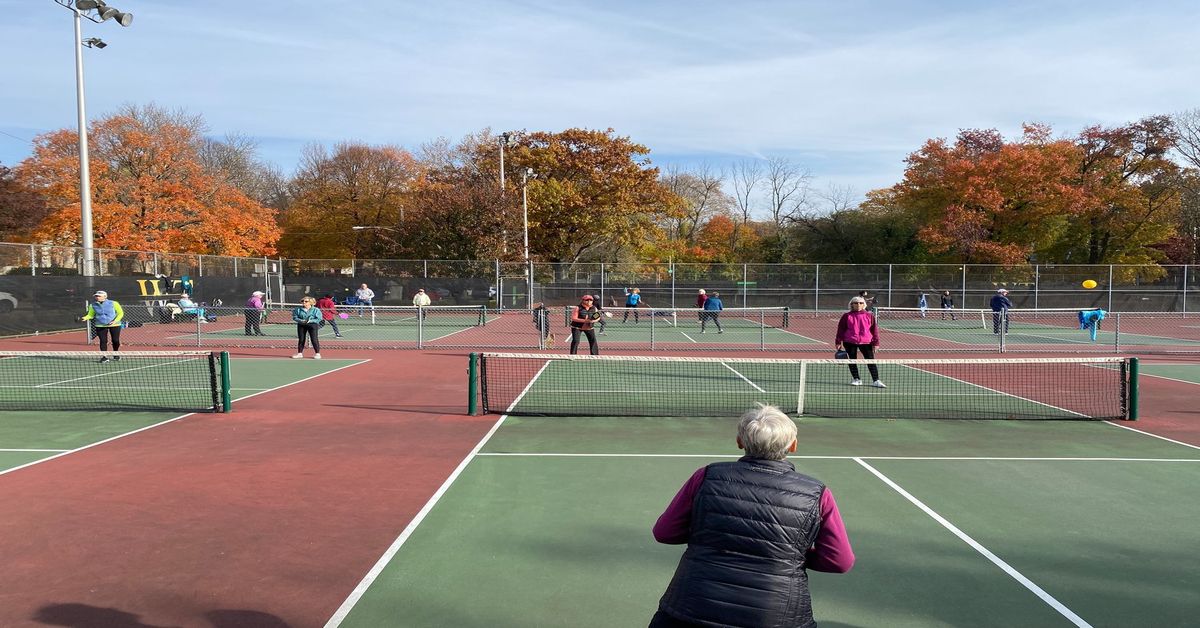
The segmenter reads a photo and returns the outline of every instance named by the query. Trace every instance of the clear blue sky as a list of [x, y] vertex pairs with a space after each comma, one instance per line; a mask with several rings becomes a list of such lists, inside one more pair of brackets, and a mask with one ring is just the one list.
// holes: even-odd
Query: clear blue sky
[[[85, 50], [88, 111], [94, 118], [127, 103], [154, 103], [203, 115], [216, 137], [235, 132], [257, 139], [262, 157], [291, 173], [305, 144], [355, 140], [415, 148], [439, 136], [454, 139], [484, 128], [558, 131], [568, 127], [608, 128], [649, 146], [657, 165], [723, 164], [752, 156], [787, 155], [811, 169], [818, 185], [850, 185], [858, 194], [899, 180], [905, 156], [929, 137], [952, 137], [960, 128], [993, 127], [1012, 137], [1025, 121], [1046, 122], [1067, 136], [1090, 124], [1123, 124], [1147, 115], [1200, 108], [1200, 2], [1026, 1], [1003, 2], [782, 1], [778, 2], [488, 1], [409, 2], [112, 0], [110, 4], [136, 15], [132, 28], [84, 22], [84, 37], [102, 36], [110, 45], [105, 50]], [[39, 133], [76, 125], [71, 13], [50, 0], [0, 0], [0, 47], [5, 65], [0, 111], [0, 164], [13, 165], [30, 154], [29, 140]]]

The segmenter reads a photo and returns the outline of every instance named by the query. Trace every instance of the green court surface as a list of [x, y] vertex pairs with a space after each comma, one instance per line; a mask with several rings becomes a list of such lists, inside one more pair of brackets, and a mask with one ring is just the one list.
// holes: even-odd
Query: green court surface
[[[183, 413], [176, 411], [119, 411], [98, 409], [94, 411], [56, 410], [5, 411], [0, 419], [0, 474], [16, 467], [91, 445], [180, 417]], [[237, 399], [285, 386], [315, 376], [361, 362], [361, 360], [346, 360], [238, 359], [230, 360], [231, 377], [233, 384], [232, 395], [235, 401], [231, 418], [236, 419]]]
[[[824, 626], [1186, 626], [1200, 616], [1200, 564], [1194, 559], [1200, 540], [1200, 448], [1136, 432], [1138, 424], [1091, 421], [1037, 421], [833, 419], [799, 418], [800, 451], [791, 459], [800, 471], [822, 479], [835, 494], [858, 560], [848, 575], [810, 573], [816, 619]], [[650, 533], [655, 520], [692, 471], [708, 463], [736, 458], [736, 418], [626, 417], [505, 417], [399, 538], [334, 617], [329, 626], [646, 626], [684, 548], [657, 544]]]
[[1141, 374], [1147, 375], [1191, 383], [1200, 384], [1200, 364], [1141, 364]]

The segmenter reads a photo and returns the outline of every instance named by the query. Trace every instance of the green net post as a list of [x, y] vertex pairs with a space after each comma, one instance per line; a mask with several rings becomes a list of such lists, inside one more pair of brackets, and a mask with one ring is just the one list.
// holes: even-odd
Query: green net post
[[1129, 395], [1128, 420], [1138, 420], [1139, 416], [1139, 359], [1135, 357], [1129, 359]]
[[223, 413], [229, 413], [232, 411], [231, 386], [229, 354], [226, 350], [220, 353], [221, 379], [221, 394]]
[[479, 354], [472, 351], [469, 356], [468, 375], [468, 415], [473, 416], [477, 414], [477, 378]]

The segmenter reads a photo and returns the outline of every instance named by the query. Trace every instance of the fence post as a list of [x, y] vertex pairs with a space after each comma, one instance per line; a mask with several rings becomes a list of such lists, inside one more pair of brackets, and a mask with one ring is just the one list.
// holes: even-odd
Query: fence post
[[1183, 268], [1183, 277], [1182, 300], [1182, 312], [1185, 316], [1187, 313], [1187, 296], [1188, 274], [1188, 269], [1189, 267], [1186, 263]]
[[606, 298], [606, 276], [605, 265], [602, 261], [599, 265], [600, 271], [600, 292], [602, 301], [601, 306], [604, 307], [604, 301], [602, 300]]
[[198, 277], [204, 277], [203, 266], [203, 255], [198, 253], [197, 258]]
[[888, 301], [887, 305], [890, 307], [892, 306], [892, 297], [893, 275], [893, 265], [888, 263], [888, 287], [887, 291]]
[[416, 314], [418, 331], [417, 340], [417, 349], [423, 349], [423, 334], [424, 330], [423, 325], [423, 313], [421, 307], [417, 307]]
[[1108, 305], [1107, 310], [1112, 312], [1113, 292], [1113, 279], [1114, 277], [1113, 266], [1111, 263], [1109, 266], [1108, 281]]
[[426, 259], [424, 260], [423, 261], [423, 277], [424, 279], [428, 279], [428, 260]]
[[1038, 309], [1039, 300], [1040, 280], [1040, 265], [1035, 265], [1034, 268], [1035, 277], [1034, 292], [1034, 309]]
[[[676, 289], [675, 269], [672, 257], [668, 263], [668, 273], [671, 277], [671, 298], [670, 303], [672, 308], [676, 308]], [[651, 318], [653, 318], [652, 314]]]
[[766, 341], [765, 343], [766, 336], [765, 329], [766, 331], [765, 318], [765, 311], [760, 309], [759, 313], [760, 323], [760, 351], [766, 351]]
[[1120, 345], [1120, 324], [1121, 318], [1120, 313], [1115, 313], [1114, 336], [1114, 353], [1120, 353], [1121, 350]]
[[961, 299], [959, 307], [961, 309], [967, 309], [967, 303], [966, 299], [967, 293], [967, 265], [965, 262], [961, 267], [962, 274], [961, 285]]
[[495, 298], [498, 312], [503, 310], [503, 298], [502, 291], [500, 261], [498, 259], [494, 260], [495, 286]]
[[743, 276], [742, 283], [743, 299], [743, 303], [742, 307], [744, 308], [748, 307], [747, 302], [747, 298], [749, 287], [748, 279], [747, 264], [743, 264]]
[[820, 264], [816, 264], [815, 267], [814, 292], [814, 312], [819, 311], [820, 278]]
[[[32, 276], [36, 276], [36, 262], [35, 245], [30, 243], [30, 267]], [[1185, 267], [1185, 297], [1186, 295], [1186, 265]]]

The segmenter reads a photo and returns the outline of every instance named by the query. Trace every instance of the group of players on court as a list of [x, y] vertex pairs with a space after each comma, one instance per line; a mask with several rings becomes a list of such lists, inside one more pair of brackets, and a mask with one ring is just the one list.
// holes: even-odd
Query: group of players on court
[[[570, 354], [577, 354], [581, 336], [587, 339], [591, 356], [600, 354], [597, 334], [604, 335], [606, 326], [613, 313], [605, 309], [600, 295], [584, 294], [577, 305], [571, 307], [568, 322], [571, 335]], [[724, 332], [720, 319], [720, 313], [724, 308], [719, 292], [707, 293], [705, 289], [699, 289], [696, 301], [697, 316], [700, 326], [700, 333], [706, 333], [709, 323], [713, 324], [719, 334]], [[641, 308], [647, 308], [649, 316], [669, 319], [672, 326], [677, 325], [677, 313], [673, 310], [654, 310], [642, 299], [639, 288], [633, 287], [625, 289], [625, 302], [621, 323], [629, 323], [631, 316], [635, 325], [641, 322]], [[543, 346], [552, 347], [555, 339], [551, 332], [550, 313], [546, 305], [540, 301], [532, 307], [533, 323], [541, 335]], [[618, 307], [618, 299], [612, 296], [612, 307]]]

